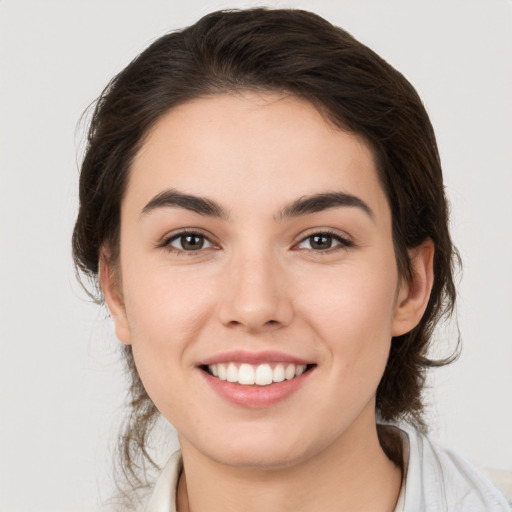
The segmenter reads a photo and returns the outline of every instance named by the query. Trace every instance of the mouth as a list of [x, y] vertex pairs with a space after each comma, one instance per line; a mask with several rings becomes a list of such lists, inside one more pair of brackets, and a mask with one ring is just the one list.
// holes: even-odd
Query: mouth
[[317, 365], [313, 364], [300, 364], [280, 362], [272, 362], [256, 364], [243, 363], [235, 361], [204, 365], [199, 368], [214, 378], [243, 386], [269, 386], [273, 384], [293, 380], [312, 370]]
[[197, 368], [204, 377], [205, 381], [217, 395], [238, 407], [253, 409], [263, 409], [271, 407], [288, 399], [300, 390], [310, 381], [309, 377], [318, 365], [302, 358], [289, 354], [273, 351], [252, 352], [243, 350], [235, 350], [215, 355], [208, 359], [201, 361]]

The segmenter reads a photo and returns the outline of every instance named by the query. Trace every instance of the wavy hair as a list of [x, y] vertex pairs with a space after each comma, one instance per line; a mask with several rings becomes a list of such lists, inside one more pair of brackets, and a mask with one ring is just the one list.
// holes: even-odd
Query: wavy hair
[[[110, 82], [97, 100], [88, 132], [87, 145], [81, 168], [79, 195], [80, 204], [72, 241], [75, 264], [81, 274], [89, 277], [95, 285], [98, 302], [103, 300], [97, 281], [100, 249], [107, 245], [115, 267], [119, 252], [120, 208], [132, 161], [149, 130], [162, 115], [177, 106], [197, 97], [243, 91], [277, 91], [300, 97], [316, 107], [335, 126], [362, 136], [373, 150], [380, 180], [392, 211], [392, 233], [398, 269], [401, 277], [410, 278], [409, 250], [430, 237], [435, 246], [433, 287], [426, 311], [418, 325], [406, 334], [393, 338], [388, 362], [376, 394], [376, 408], [384, 420], [408, 419], [420, 427], [424, 426], [422, 394], [427, 368], [445, 364], [454, 358], [437, 361], [428, 356], [434, 328], [442, 317], [452, 313], [455, 301], [454, 264], [459, 260], [448, 229], [448, 208], [444, 190], [441, 166], [433, 128], [421, 100], [412, 85], [395, 69], [375, 53], [346, 32], [313, 13], [300, 10], [258, 9], [212, 12], [188, 28], [167, 34], [155, 41]], [[147, 439], [158, 414], [137, 373], [130, 346], [123, 348], [130, 379], [130, 409], [120, 440], [121, 466], [133, 487], [142, 486], [141, 471], [151, 459], [147, 451]]]

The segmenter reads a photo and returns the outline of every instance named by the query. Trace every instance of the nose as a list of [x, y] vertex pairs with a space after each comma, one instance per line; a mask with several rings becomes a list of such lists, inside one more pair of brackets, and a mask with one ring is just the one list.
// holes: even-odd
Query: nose
[[220, 321], [226, 326], [239, 328], [252, 333], [276, 330], [289, 324], [293, 317], [293, 306], [286, 280], [285, 272], [281, 265], [270, 256], [249, 256], [240, 254], [231, 261], [229, 268], [224, 274], [223, 287], [225, 291], [219, 310]]

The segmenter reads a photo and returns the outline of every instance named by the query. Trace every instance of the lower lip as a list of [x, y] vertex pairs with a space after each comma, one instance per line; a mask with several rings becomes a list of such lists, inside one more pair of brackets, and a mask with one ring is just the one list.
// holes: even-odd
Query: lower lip
[[207, 382], [218, 395], [236, 405], [251, 408], [263, 408], [271, 406], [285, 400], [300, 389], [314, 369], [310, 369], [298, 377], [278, 383], [274, 383], [266, 386], [247, 385], [243, 385], [222, 380], [211, 375], [204, 370], [200, 370]]

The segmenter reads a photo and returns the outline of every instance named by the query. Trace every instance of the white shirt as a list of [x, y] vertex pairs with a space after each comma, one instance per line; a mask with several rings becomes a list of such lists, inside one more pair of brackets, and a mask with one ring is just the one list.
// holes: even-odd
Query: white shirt
[[[511, 512], [511, 509], [502, 495], [485, 477], [459, 455], [435, 445], [426, 437], [409, 425], [401, 423], [400, 427], [390, 425], [387, 427], [396, 429], [402, 441], [404, 461], [404, 479], [398, 501], [394, 512]], [[176, 491], [179, 478], [183, 465], [180, 451], [172, 455], [160, 475], [145, 512], [176, 512]]]

